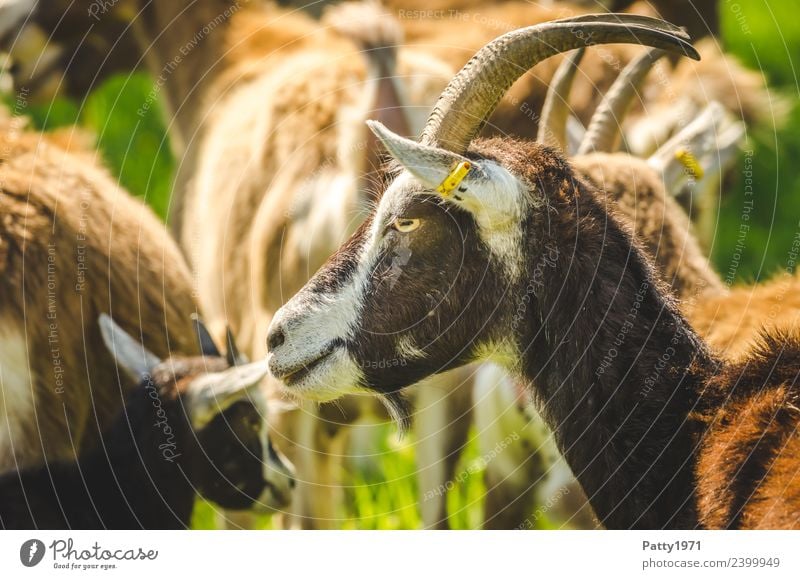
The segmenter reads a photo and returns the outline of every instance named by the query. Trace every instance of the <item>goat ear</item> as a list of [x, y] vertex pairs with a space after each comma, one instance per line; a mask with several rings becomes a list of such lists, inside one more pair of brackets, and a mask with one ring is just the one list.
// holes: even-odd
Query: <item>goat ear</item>
[[229, 326], [226, 329], [226, 356], [229, 366], [236, 366], [250, 363], [248, 357], [240, 352], [237, 346], [232, 332]]
[[118, 365], [133, 379], [138, 382], [150, 375], [152, 371], [161, 361], [158, 357], [145, 348], [142, 344], [132, 337], [113, 321], [111, 317], [104, 313], [100, 315], [98, 321], [103, 339], [106, 347], [115, 359]]
[[695, 119], [670, 139], [648, 159], [648, 163], [660, 173], [667, 189], [673, 196], [677, 197], [694, 188], [696, 184], [702, 182], [705, 174], [713, 176], [725, 173], [735, 159], [746, 137], [745, 126], [736, 120], [717, 101], [712, 101]]
[[204, 356], [215, 357], [222, 357], [222, 355], [213, 339], [210, 332], [205, 324], [197, 314], [192, 314], [192, 320], [201, 353]]
[[257, 395], [262, 379], [268, 374], [268, 366], [266, 360], [232, 367], [222, 372], [205, 374], [194, 379], [187, 389], [184, 399], [193, 428], [197, 431], [203, 428], [216, 416], [238, 401]]
[[475, 163], [468, 160], [464, 157], [446, 150], [421, 144], [393, 133], [382, 124], [375, 121], [367, 121], [368, 126], [385, 147], [391, 156], [415, 177], [427, 187], [436, 190], [459, 164], [464, 163], [471, 167], [470, 174], [465, 180], [465, 185], [472, 176], [480, 174], [480, 170]]

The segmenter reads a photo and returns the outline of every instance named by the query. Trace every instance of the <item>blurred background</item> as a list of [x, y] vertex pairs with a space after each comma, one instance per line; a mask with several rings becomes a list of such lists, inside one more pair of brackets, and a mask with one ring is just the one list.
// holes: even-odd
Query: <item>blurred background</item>
[[[787, 258], [794, 236], [800, 233], [800, 126], [800, 107], [796, 107], [800, 88], [793, 58], [800, 53], [800, 24], [795, 0], [784, 0], [735, 2], [719, 0], [720, 43], [750, 68], [761, 71], [777, 95], [787, 100], [791, 107], [788, 122], [777, 129], [761, 125], [757, 132], [750, 132], [741, 167], [722, 202], [709, 252], [720, 275], [736, 282], [749, 282], [768, 278], [787, 266]], [[65, 97], [26, 102], [26, 111], [38, 129], [48, 131], [74, 124], [93, 132], [105, 162], [124, 187], [141, 198], [165, 220], [169, 214], [171, 181], [176, 168], [162, 115], [157, 102], [142, 116], [136, 113], [153, 89], [154, 81], [146, 72], [116, 73], [94, 88], [83, 102]], [[416, 483], [412, 433], [400, 440], [389, 425], [373, 462], [363, 464], [347, 488], [347, 500], [340, 505], [343, 528], [382, 529], [408, 529], [421, 527]], [[472, 440], [456, 471], [464, 475], [448, 494], [452, 528], [479, 528], [481, 524], [483, 489], [482, 466], [476, 444]], [[217, 519], [211, 505], [200, 505], [193, 520], [194, 528], [215, 528]], [[749, 229], [743, 237], [740, 231], [743, 213], [750, 210]], [[536, 519], [538, 528], [549, 528], [546, 514]], [[271, 523], [267, 516], [256, 525], [264, 528]], [[750, 186], [753, 195], [745, 194]]]

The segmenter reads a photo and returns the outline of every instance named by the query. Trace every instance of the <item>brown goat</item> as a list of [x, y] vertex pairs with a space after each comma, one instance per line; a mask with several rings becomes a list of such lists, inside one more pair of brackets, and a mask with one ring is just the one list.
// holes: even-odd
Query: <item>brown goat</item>
[[173, 352], [196, 353], [190, 316], [195, 310], [190, 276], [179, 250], [152, 211], [120, 189], [83, 143], [81, 134], [66, 129], [53, 136], [28, 130], [23, 117], [11, 116], [3, 109], [0, 115], [0, 332], [3, 347], [0, 351], [0, 376], [3, 394], [0, 404], [0, 470], [38, 465], [50, 460], [69, 460], [95, 446], [99, 436], [122, 407], [133, 382], [120, 389], [110, 387], [117, 382], [114, 361], [105, 348], [95, 319], [102, 313], [110, 313], [151, 350], [164, 357]]
[[[269, 332], [271, 370], [294, 395], [330, 401], [355, 387], [387, 395], [431, 374], [476, 360], [493, 359], [528, 381], [562, 452], [604, 525], [614, 528], [709, 528], [800, 527], [797, 458], [800, 392], [795, 383], [800, 362], [800, 339], [774, 332], [740, 364], [729, 364], [712, 353], [683, 317], [634, 240], [558, 153], [529, 142], [506, 139], [475, 140], [478, 130], [523, 68], [558, 51], [580, 46], [575, 30], [597, 42], [617, 42], [635, 36], [664, 49], [676, 45], [693, 54], [680, 31], [661, 22], [616, 16], [565, 20], [508, 33], [480, 51], [443, 92], [419, 143], [398, 136], [376, 123], [371, 125], [401, 168], [370, 219], [274, 317]], [[378, 283], [386, 254], [399, 242], [408, 243], [415, 255], [395, 287]], [[399, 371], [365, 365], [366, 361], [398, 356], [398, 342], [414, 344], [420, 353]], [[448, 293], [433, 303], [424, 297], [430, 287], [447, 287]]]

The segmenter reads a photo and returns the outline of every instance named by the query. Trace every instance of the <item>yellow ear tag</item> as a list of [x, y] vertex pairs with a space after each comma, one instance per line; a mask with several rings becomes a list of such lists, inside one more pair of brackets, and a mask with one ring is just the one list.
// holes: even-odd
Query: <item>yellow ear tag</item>
[[702, 179], [704, 175], [704, 171], [695, 157], [689, 150], [680, 147], [675, 153], [676, 159], [686, 168], [688, 172], [694, 179], [698, 180]]
[[445, 197], [449, 196], [461, 183], [471, 169], [471, 163], [468, 161], [463, 161], [458, 164], [442, 182], [436, 189], [438, 193]]

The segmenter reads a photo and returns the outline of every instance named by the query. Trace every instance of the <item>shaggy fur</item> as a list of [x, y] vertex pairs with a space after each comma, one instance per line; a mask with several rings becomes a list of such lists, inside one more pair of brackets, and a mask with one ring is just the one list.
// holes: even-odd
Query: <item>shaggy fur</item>
[[[691, 222], [681, 208], [666, 190], [660, 178], [647, 162], [626, 154], [593, 153], [574, 157], [571, 162], [576, 171], [594, 186], [598, 203], [617, 219], [641, 245], [656, 267], [657, 274], [681, 300], [683, 310], [711, 295], [725, 296], [727, 292], [719, 277], [709, 264], [692, 232]], [[527, 405], [507, 406], [492, 419], [505, 416], [502, 425], [506, 430], [483, 429], [478, 436], [484, 445], [491, 447], [505, 440], [509, 432], [530, 432], [537, 436], [510, 443], [504, 461], [492, 461], [486, 467], [487, 491], [486, 526], [505, 529], [524, 528], [530, 524], [530, 515], [542, 501], [542, 486], [537, 481], [561, 478], [555, 490], [558, 508], [567, 524], [581, 528], [594, 526], [585, 506], [586, 497], [577, 484], [561, 472], [556, 458], [533, 450], [546, 444], [547, 436], [540, 433], [547, 430], [526, 397]], [[497, 389], [476, 400], [476, 414], [485, 412], [484, 406], [502, 400], [503, 392]], [[529, 423], [524, 430], [515, 425], [520, 423]], [[503, 388], [503, 383], [498, 380], [494, 388]], [[546, 488], [554, 488], [549, 481]]]
[[649, 256], [653, 258], [660, 278], [668, 284], [679, 299], [681, 309], [701, 336], [721, 354], [731, 360], [738, 360], [758, 343], [761, 332], [766, 329], [778, 330], [795, 326], [798, 321], [797, 313], [800, 309], [800, 278], [792, 269], [768, 281], [752, 285], [741, 284], [728, 287], [709, 263], [692, 233], [692, 227], [685, 213], [666, 192], [651, 168], [639, 159], [621, 155], [593, 154], [573, 159], [575, 169], [589, 179], [599, 192], [601, 200], [632, 232]]
[[26, 392], [32, 404], [17, 408], [11, 399], [0, 400], [0, 438], [3, 442], [0, 470], [37, 465], [50, 460], [67, 460], [95, 446], [99, 436], [122, 406], [132, 384], [117, 385], [115, 364], [104, 346], [96, 322], [100, 312], [112, 313], [126, 330], [141, 338], [147, 348], [165, 358], [172, 352], [196, 353], [190, 317], [195, 310], [190, 276], [182, 256], [160, 222], [147, 208], [120, 189], [83, 144], [81, 135], [65, 131], [53, 138], [27, 129], [23, 118], [10, 116], [2, 110], [0, 124], [0, 336], [21, 336], [25, 343], [24, 357], [0, 369], [4, 378], [3, 393]]
[[718, 275], [712, 270], [696, 239], [693, 235], [691, 222], [679, 205], [666, 190], [660, 178], [647, 162], [632, 156], [621, 154], [595, 153], [576, 157], [571, 161], [575, 169], [593, 184], [610, 212], [616, 212], [623, 223], [629, 224], [632, 233], [655, 263], [660, 277], [684, 300], [689, 300], [706, 291], [724, 295], [725, 291]]

